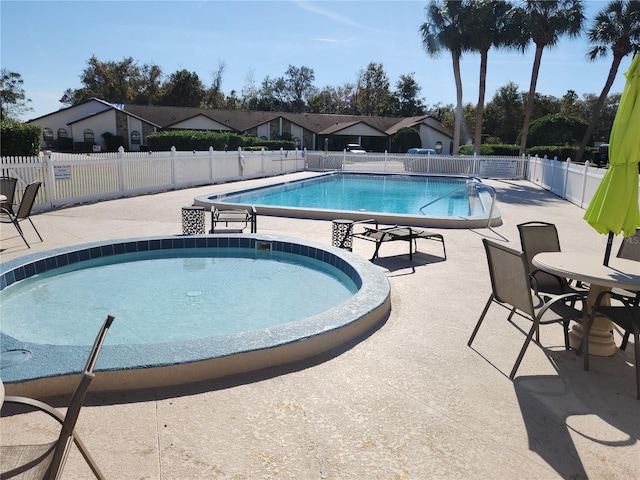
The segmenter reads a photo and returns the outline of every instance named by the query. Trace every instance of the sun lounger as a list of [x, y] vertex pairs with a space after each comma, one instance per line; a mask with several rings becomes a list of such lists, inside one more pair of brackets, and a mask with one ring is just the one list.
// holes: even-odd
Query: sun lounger
[[[224, 233], [242, 233], [247, 226], [250, 226], [251, 233], [257, 233], [257, 213], [255, 207], [251, 207], [250, 209], [225, 209], [219, 210], [214, 206], [211, 210], [212, 216], [211, 229], [208, 233], [222, 233], [219, 227], [220, 223], [224, 225]], [[234, 224], [234, 228], [229, 228], [230, 224]]]
[[378, 257], [380, 247], [384, 242], [399, 241], [405, 241], [409, 243], [409, 259], [412, 260], [413, 250], [412, 244], [415, 244], [415, 250], [417, 253], [417, 239], [425, 239], [438, 241], [442, 243], [444, 254], [446, 260], [446, 249], [443, 235], [436, 233], [407, 226], [396, 226], [380, 228], [376, 226], [375, 228], [369, 227], [365, 227], [363, 232], [354, 233], [352, 237], [375, 242], [376, 246], [374, 253], [371, 260], [373, 260]]

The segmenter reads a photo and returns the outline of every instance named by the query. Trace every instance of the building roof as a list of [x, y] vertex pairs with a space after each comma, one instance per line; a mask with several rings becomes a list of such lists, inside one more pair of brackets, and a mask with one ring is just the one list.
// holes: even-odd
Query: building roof
[[178, 123], [200, 115], [241, 132], [244, 132], [279, 118], [285, 119], [305, 129], [315, 133], [327, 135], [344, 129], [359, 123], [363, 123], [388, 135], [395, 134], [401, 127], [415, 127], [421, 123], [425, 123], [436, 130], [450, 136], [452, 135], [443, 125], [434, 118], [426, 115], [406, 118], [390, 117], [378, 117], [351, 115], [276, 112], [210, 109], [193, 107], [157, 106], [143, 105], [124, 105], [123, 111], [144, 119], [163, 128], [169, 128]]

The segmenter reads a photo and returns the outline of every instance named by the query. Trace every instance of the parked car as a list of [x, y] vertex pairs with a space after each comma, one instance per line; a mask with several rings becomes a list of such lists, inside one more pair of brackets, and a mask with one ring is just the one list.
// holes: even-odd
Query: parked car
[[407, 152], [407, 154], [412, 155], [436, 155], [438, 154], [436, 150], [427, 148], [410, 148]]
[[368, 152], [364, 149], [363, 149], [361, 145], [357, 144], [347, 144], [346, 150], [350, 153], [359, 154], [365, 154]]
[[411, 158], [411, 156], [418, 155], [439, 155], [435, 149], [423, 148], [412, 148], [408, 149], [407, 154], [403, 160], [404, 166], [405, 171], [412, 171], [412, 165], [416, 160], [415, 158]]

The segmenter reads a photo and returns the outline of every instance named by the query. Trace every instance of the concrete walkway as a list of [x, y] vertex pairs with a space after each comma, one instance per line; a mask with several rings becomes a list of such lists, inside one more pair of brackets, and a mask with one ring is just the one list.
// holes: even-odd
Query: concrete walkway
[[[76, 428], [109, 479], [360, 479], [469, 479], [640, 478], [640, 403], [636, 398], [632, 345], [610, 357], [593, 357], [589, 373], [582, 370], [582, 358], [564, 350], [560, 325], [541, 327], [542, 348], [532, 343], [513, 382], [507, 377], [525, 336], [506, 322], [507, 311], [493, 306], [471, 350], [465, 345], [491, 290], [481, 238], [490, 238], [520, 249], [516, 224], [532, 220], [552, 221], [557, 225], [563, 250], [604, 252], [606, 239], [582, 220], [583, 210], [525, 181], [487, 181], [498, 191], [498, 204], [504, 224], [491, 230], [437, 230], [445, 235], [448, 258], [443, 262], [441, 244], [423, 241], [410, 263], [405, 242], [383, 244], [377, 264], [391, 280], [393, 310], [385, 325], [358, 344], [316, 361], [275, 369], [231, 379], [170, 388], [90, 395]], [[41, 244], [28, 224], [23, 225], [33, 248], [29, 251], [11, 225], [2, 225], [2, 261], [38, 251], [98, 240], [181, 233], [181, 209], [199, 195], [228, 190], [231, 185], [217, 185], [83, 205], [37, 215], [32, 218], [45, 240]], [[51, 438], [56, 428], [42, 429], [51, 422], [39, 414], [9, 414], [3, 410], [0, 433], [2, 444], [36, 442]], [[262, 216], [257, 224], [259, 233], [281, 233], [331, 244], [331, 222]], [[74, 447], [64, 472], [64, 479], [92, 478], [90, 472]], [[354, 252], [369, 259], [375, 245], [355, 239]], [[50, 402], [64, 407], [66, 399], [54, 397]], [[246, 181], [254, 185], [274, 180]]]

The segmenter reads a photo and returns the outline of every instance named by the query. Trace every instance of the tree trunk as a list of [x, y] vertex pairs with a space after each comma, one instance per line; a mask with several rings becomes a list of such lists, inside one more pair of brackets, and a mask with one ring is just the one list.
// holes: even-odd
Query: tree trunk
[[460, 146], [460, 137], [462, 117], [462, 100], [463, 96], [459, 57], [456, 53], [452, 51], [452, 56], [454, 75], [456, 87], [456, 107], [454, 127], [453, 146], [453, 155], [458, 155]]
[[577, 162], [582, 162], [586, 148], [600, 115], [602, 107], [603, 106], [607, 96], [614, 81], [622, 58], [614, 55], [613, 61], [609, 73], [607, 80], [593, 111], [591, 120], [582, 140], [578, 151], [574, 160]]
[[478, 103], [476, 109], [476, 115], [474, 139], [474, 152], [477, 156], [481, 153], [482, 127], [484, 104], [486, 89], [487, 62], [488, 50], [484, 50], [480, 52], [481, 56]]
[[535, 53], [530, 86], [527, 103], [525, 110], [525, 116], [521, 136], [521, 140], [519, 154], [520, 157], [525, 153], [528, 133], [533, 107], [537, 82], [543, 49], [543, 46], [537, 45]]

